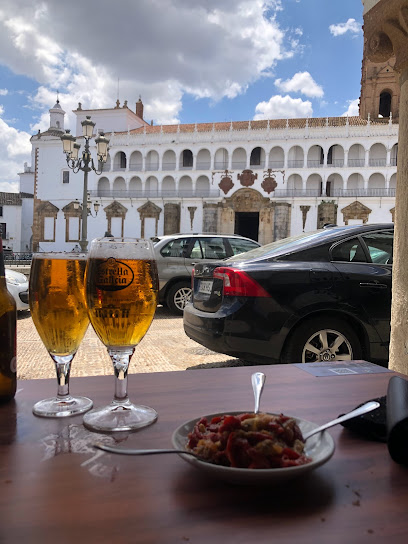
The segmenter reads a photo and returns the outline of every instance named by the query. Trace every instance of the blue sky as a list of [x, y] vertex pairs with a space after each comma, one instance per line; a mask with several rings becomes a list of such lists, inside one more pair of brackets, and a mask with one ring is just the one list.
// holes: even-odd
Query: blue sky
[[156, 123], [185, 123], [273, 118], [356, 115], [360, 86], [363, 37], [361, 28], [363, 7], [360, 0], [157, 0], [122, 0], [114, 4], [108, 0], [72, 0], [67, 4], [53, 0], [2, 0], [0, 7], [0, 190], [19, 190], [16, 181], [25, 161], [31, 163], [29, 136], [48, 127], [48, 109], [54, 105], [58, 90], [61, 104], [67, 112], [66, 125], [75, 126], [72, 111], [80, 100], [85, 108], [113, 107], [117, 98], [127, 101], [132, 110], [140, 94], [145, 106], [145, 119]]

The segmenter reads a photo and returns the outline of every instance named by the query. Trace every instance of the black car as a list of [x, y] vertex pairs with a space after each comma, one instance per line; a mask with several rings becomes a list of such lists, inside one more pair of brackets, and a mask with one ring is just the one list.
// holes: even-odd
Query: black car
[[390, 333], [391, 291], [394, 224], [354, 226], [331, 226], [317, 231], [283, 239], [221, 262], [197, 264], [194, 269], [192, 302], [187, 305], [184, 312], [184, 330], [189, 337], [212, 350], [250, 361], [278, 363], [331, 361], [363, 359], [387, 365]]

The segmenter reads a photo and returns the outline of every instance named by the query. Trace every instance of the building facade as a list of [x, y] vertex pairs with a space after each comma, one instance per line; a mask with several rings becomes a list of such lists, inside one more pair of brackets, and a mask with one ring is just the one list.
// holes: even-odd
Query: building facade
[[[89, 114], [99, 129], [104, 130], [110, 139], [109, 157], [101, 175], [90, 173], [88, 183], [90, 201], [102, 204], [97, 215], [92, 210], [87, 222], [89, 239], [103, 235], [107, 230], [116, 236], [148, 237], [177, 232], [199, 232], [238, 233], [265, 243], [287, 236], [322, 227], [326, 223], [349, 224], [357, 222], [388, 222], [393, 220], [396, 181], [398, 124], [391, 118], [364, 119], [357, 117], [299, 119], [184, 125], [152, 126], [140, 119], [138, 127], [115, 131], [132, 117], [136, 125], [138, 116], [125, 105], [107, 110], [75, 110], [79, 118]], [[31, 181], [34, 197], [33, 250], [71, 250], [80, 239], [82, 211], [76, 200], [82, 204], [83, 173], [74, 174], [66, 164], [61, 142], [62, 128], [55, 129], [50, 121], [50, 129], [32, 137], [33, 163], [25, 180], [25, 186]]]

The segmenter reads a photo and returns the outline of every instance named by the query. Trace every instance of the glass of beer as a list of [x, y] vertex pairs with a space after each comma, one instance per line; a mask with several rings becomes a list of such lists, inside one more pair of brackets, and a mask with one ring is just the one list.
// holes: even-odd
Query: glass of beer
[[32, 318], [41, 339], [55, 364], [58, 386], [56, 397], [43, 400], [35, 404], [33, 408], [33, 413], [38, 416], [47, 417], [63, 417], [83, 413], [92, 408], [93, 402], [87, 397], [72, 397], [69, 392], [69, 383], [71, 364], [89, 324], [85, 295], [84, 278], [86, 263], [86, 255], [78, 253], [56, 253], [38, 253], [33, 255], [30, 273], [29, 290], [29, 302]]
[[93, 240], [90, 247], [85, 275], [86, 295], [90, 321], [96, 333], [107, 349], [113, 364], [115, 379], [115, 391], [113, 401], [108, 406], [92, 410], [84, 415], [84, 424], [88, 429], [105, 432], [114, 431], [128, 431], [147, 426], [156, 421], [158, 413], [150, 407], [131, 403], [127, 392], [128, 366], [135, 349], [146, 333], [150, 326], [156, 310], [158, 295], [158, 282], [157, 267], [152, 242], [148, 240], [128, 238], [102, 238]]

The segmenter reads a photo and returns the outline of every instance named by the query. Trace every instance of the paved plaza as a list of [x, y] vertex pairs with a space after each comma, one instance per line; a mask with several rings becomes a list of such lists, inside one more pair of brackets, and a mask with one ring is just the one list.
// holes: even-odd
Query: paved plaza
[[[196, 368], [206, 368], [226, 366], [243, 366], [243, 361], [210, 351], [188, 338], [184, 332], [182, 318], [172, 315], [166, 308], [159, 306], [151, 326], [145, 337], [137, 347], [129, 368], [129, 373], [138, 373], [182, 370]], [[42, 343], [31, 318], [29, 311], [19, 313], [17, 325], [17, 344], [18, 378], [23, 379], [52, 378], [56, 376], [53, 363]], [[111, 362], [105, 347], [100, 341], [90, 326], [79, 349], [73, 362], [71, 376], [75, 377], [82, 376], [111, 375], [113, 372]]]

